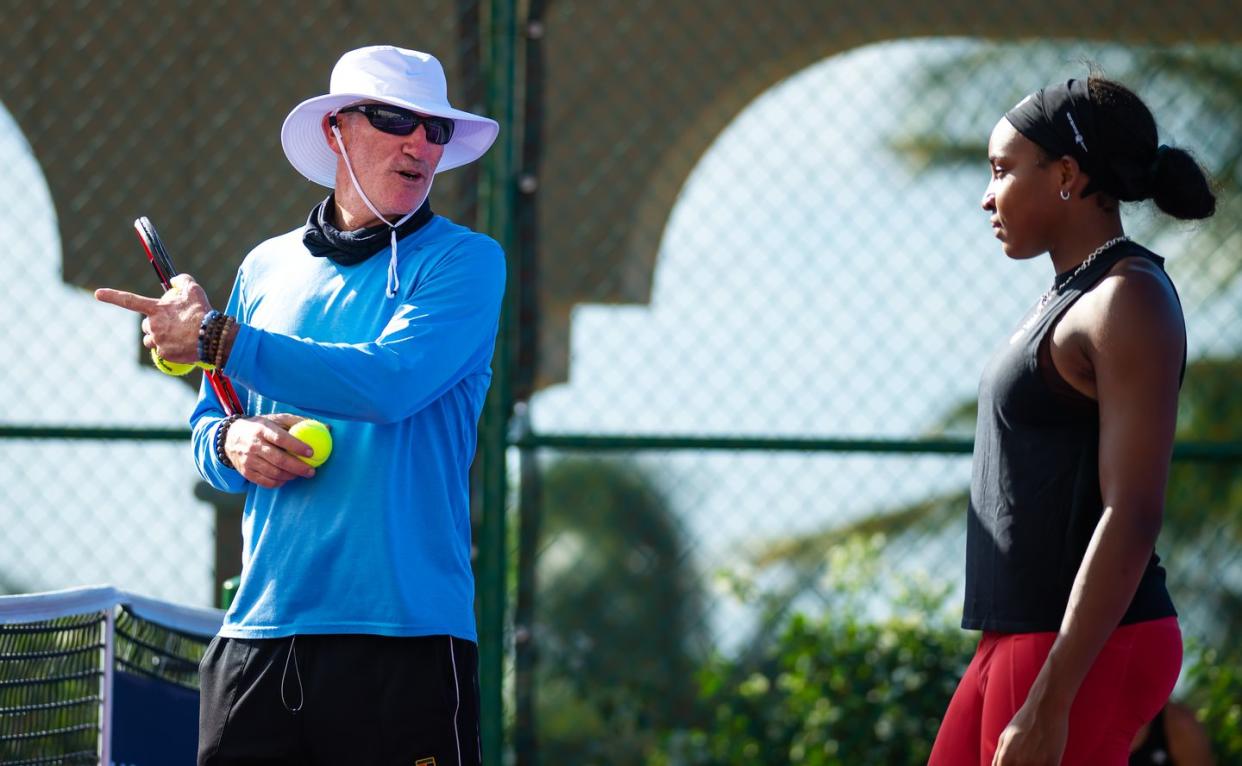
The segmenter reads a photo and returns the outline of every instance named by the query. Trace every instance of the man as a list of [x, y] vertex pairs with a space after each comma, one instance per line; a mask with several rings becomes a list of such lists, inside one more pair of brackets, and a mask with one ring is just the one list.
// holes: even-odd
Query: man
[[[493, 240], [432, 213], [427, 199], [435, 173], [474, 161], [489, 148], [499, 130], [495, 121], [451, 108], [440, 63], [430, 55], [387, 45], [346, 52], [333, 70], [329, 94], [305, 101], [288, 114], [281, 142], [294, 169], [334, 192], [312, 211], [305, 226], [260, 244], [244, 259], [224, 313], [213, 311], [202, 288], [185, 275], [159, 300], [103, 288], [97, 298], [144, 314], [144, 344], [169, 361], [215, 363], [233, 380], [249, 416], [229, 416], [207, 386], [191, 419], [195, 460], [203, 477], [220, 490], [245, 493], [243, 572], [235, 600], [202, 663], [199, 764], [296, 763], [450, 766], [479, 763], [477, 663], [467, 472], [474, 453], [477, 423], [487, 390], [504, 283], [504, 254]], [[306, 416], [329, 425], [335, 445], [329, 462], [314, 470], [297, 457], [312, 452], [286, 430]]]

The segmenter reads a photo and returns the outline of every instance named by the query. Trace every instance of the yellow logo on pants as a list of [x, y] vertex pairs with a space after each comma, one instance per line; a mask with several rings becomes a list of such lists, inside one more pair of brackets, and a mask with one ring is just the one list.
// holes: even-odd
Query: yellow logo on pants
[[436, 761], [434, 757], [429, 757], [416, 760], [414, 766], [436, 766]]

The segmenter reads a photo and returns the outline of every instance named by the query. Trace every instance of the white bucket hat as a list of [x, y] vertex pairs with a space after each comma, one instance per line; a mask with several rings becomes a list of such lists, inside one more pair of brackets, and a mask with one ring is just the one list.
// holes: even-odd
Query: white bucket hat
[[470, 163], [484, 154], [493, 143], [499, 131], [498, 123], [488, 118], [452, 108], [448, 102], [446, 81], [440, 62], [430, 54], [388, 45], [366, 47], [346, 52], [332, 70], [329, 94], [306, 100], [293, 109], [284, 121], [281, 132], [282, 146], [291, 164], [306, 178], [325, 187], [334, 188], [337, 156], [328, 146], [321, 127], [324, 116], [342, 107], [363, 101], [376, 101], [406, 108], [422, 114], [449, 118], [456, 122], [452, 138], [444, 148], [436, 173]]

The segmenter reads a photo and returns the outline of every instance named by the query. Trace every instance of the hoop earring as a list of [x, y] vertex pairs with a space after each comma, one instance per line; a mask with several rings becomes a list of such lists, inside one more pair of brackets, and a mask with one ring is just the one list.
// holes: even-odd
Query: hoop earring
[[1070, 198], [1070, 194], [1067, 190], [1063, 189], [1059, 193], [1060, 198], [1064, 201], [1068, 201]]

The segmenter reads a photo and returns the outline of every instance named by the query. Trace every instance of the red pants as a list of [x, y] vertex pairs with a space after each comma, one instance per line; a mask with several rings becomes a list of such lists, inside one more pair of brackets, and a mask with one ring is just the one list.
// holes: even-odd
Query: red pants
[[[1110, 636], [1084, 680], [1071, 707], [1068, 740], [1061, 766], [1125, 766], [1131, 743], [1140, 726], [1151, 720], [1166, 702], [1179, 675], [1182, 658], [1181, 632], [1175, 616], [1118, 627]], [[984, 632], [976, 652], [949, 705], [932, 750], [929, 766], [991, 766], [999, 737], [1023, 703], [1054, 642], [1057, 633], [1004, 634]]]

